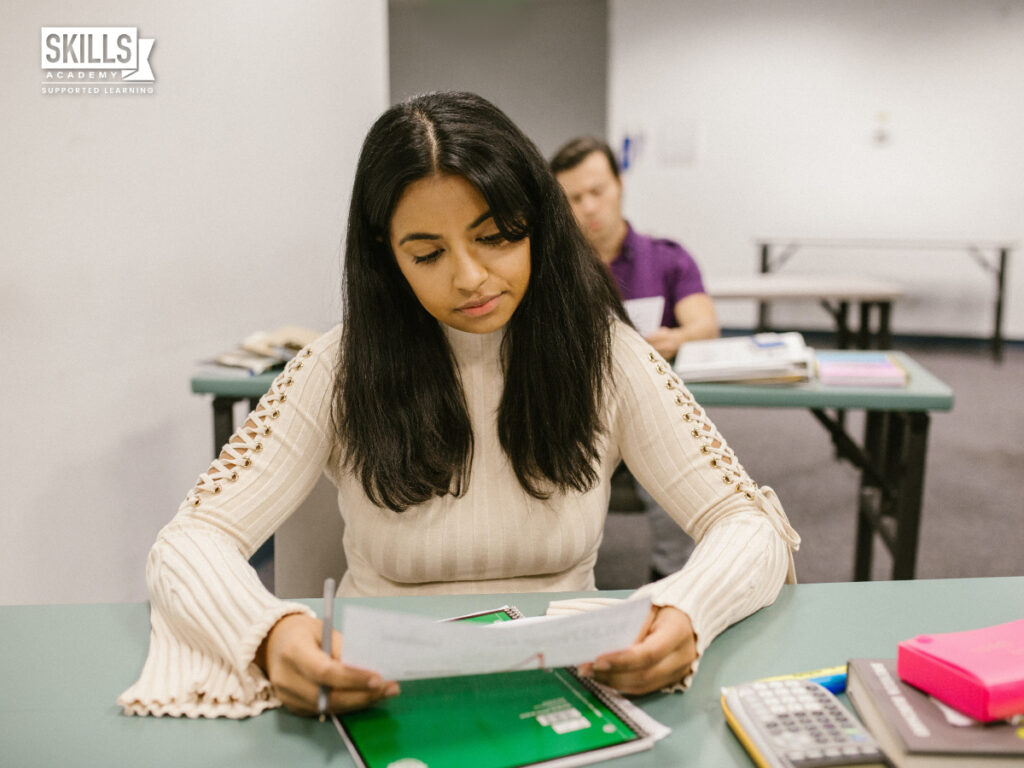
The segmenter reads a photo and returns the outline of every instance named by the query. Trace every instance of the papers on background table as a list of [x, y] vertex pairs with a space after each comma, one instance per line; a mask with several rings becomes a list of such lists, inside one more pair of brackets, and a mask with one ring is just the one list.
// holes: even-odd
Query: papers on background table
[[908, 381], [907, 371], [890, 355], [883, 352], [861, 351], [816, 351], [817, 377], [823, 385], [841, 387], [905, 387]]
[[688, 342], [681, 347], [675, 359], [674, 369], [685, 382], [741, 382], [764, 383], [809, 381], [813, 373], [814, 351], [805, 344], [802, 334], [795, 332], [771, 333]]
[[641, 336], [645, 338], [649, 336], [662, 325], [662, 321], [665, 301], [662, 295], [642, 298], [625, 300], [623, 303], [627, 313], [634, 326]]
[[260, 331], [247, 336], [237, 349], [225, 352], [216, 356], [213, 362], [219, 365], [246, 370], [253, 376], [283, 365], [294, 356], [296, 352], [319, 337], [320, 332], [296, 326], [286, 326], [271, 332]]
[[387, 680], [403, 680], [570, 666], [591, 661], [602, 654], [627, 648], [635, 641], [651, 607], [650, 599], [636, 599], [577, 615], [517, 620], [488, 625], [440, 622], [426, 617], [347, 604], [342, 613], [341, 631], [344, 637], [344, 659], [347, 664], [375, 671]]

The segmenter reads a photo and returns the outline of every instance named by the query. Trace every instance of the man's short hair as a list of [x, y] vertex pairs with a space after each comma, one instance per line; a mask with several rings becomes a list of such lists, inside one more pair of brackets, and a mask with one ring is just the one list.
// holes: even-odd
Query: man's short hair
[[619, 179], [620, 171], [618, 162], [609, 145], [604, 141], [593, 136], [582, 136], [570, 140], [557, 151], [550, 162], [551, 171], [556, 175], [574, 168], [584, 161], [586, 157], [595, 152], [601, 152], [607, 159], [614, 176]]

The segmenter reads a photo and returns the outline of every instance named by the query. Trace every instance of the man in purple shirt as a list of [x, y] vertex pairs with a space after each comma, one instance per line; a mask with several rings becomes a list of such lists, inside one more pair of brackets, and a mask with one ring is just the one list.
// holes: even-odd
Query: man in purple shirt
[[[623, 217], [621, 207], [622, 187], [617, 160], [606, 143], [592, 137], [582, 137], [570, 141], [559, 150], [551, 161], [551, 167], [567, 196], [584, 234], [611, 271], [622, 296], [626, 300], [660, 296], [665, 300], [661, 326], [646, 336], [646, 340], [666, 359], [672, 359], [686, 341], [718, 337], [719, 329], [712, 301], [705, 292], [696, 262], [688, 252], [672, 240], [651, 238], [635, 232]], [[614, 482], [634, 485], [644, 506], [652, 535], [651, 578], [656, 579], [674, 572], [683, 566], [692, 548], [691, 539], [621, 466]]]
[[648, 342], [667, 359], [672, 359], [685, 341], [718, 337], [719, 330], [712, 301], [705, 292], [697, 264], [688, 252], [672, 240], [651, 238], [635, 232], [621, 214], [622, 186], [617, 161], [607, 144], [592, 137], [582, 137], [570, 141], [560, 149], [551, 162], [552, 169], [564, 190], [582, 229], [602, 260], [609, 266], [624, 300], [661, 296], [665, 299], [661, 327], [647, 336]]

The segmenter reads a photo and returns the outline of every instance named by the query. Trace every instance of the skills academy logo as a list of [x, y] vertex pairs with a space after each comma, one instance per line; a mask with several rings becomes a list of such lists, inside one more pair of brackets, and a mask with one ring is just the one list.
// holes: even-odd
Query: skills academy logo
[[140, 38], [137, 27], [41, 27], [41, 67], [43, 71], [42, 95], [109, 95], [114, 96], [149, 95], [155, 93], [155, 77], [148, 59], [156, 40]]

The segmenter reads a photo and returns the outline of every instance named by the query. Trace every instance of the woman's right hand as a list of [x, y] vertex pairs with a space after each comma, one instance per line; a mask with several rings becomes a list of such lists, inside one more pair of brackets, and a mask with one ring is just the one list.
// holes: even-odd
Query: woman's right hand
[[321, 646], [322, 622], [318, 619], [300, 614], [291, 614], [280, 619], [270, 631], [257, 651], [255, 661], [266, 673], [275, 694], [289, 711], [301, 715], [314, 715], [318, 713], [318, 695], [320, 684], [330, 688], [328, 710], [332, 712], [346, 712], [367, 707], [384, 698], [396, 695], [401, 691], [395, 681], [385, 681], [375, 672], [344, 665], [341, 661], [342, 635], [334, 629], [330, 657], [323, 653]]

